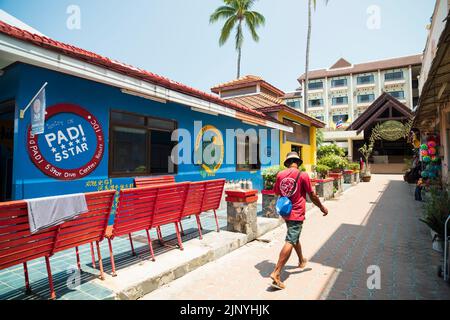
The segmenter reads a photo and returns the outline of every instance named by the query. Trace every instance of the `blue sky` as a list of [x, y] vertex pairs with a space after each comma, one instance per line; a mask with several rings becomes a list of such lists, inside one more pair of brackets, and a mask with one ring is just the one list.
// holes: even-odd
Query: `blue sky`
[[[218, 38], [222, 24], [209, 25], [209, 16], [223, 1], [217, 0], [0, 0], [0, 8], [15, 16], [50, 37], [168, 77], [206, 91], [215, 84], [233, 79], [236, 75], [236, 55], [233, 39], [223, 47], [219, 47]], [[424, 50], [427, 35], [426, 26], [430, 20], [435, 2], [431, 0], [330, 0], [326, 7], [323, 0], [317, 0], [318, 5], [313, 17], [311, 60], [311, 69], [325, 68], [330, 66], [341, 56], [354, 63], [405, 55], [420, 53]], [[247, 32], [243, 50], [242, 74], [257, 74], [283, 90], [290, 91], [298, 87], [297, 78], [304, 70], [307, 18], [307, 0], [259, 0], [254, 8], [266, 16], [266, 26], [259, 30], [260, 42], [255, 44]], [[81, 30], [70, 30], [65, 26], [69, 16], [66, 12], [68, 5], [78, 5], [81, 10]], [[379, 7], [379, 28], [368, 28], [367, 20], [375, 16], [366, 12], [371, 5]]]

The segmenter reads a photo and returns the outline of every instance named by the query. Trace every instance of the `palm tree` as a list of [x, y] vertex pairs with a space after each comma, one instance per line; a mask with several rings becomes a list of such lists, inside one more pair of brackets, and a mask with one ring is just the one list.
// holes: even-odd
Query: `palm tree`
[[[307, 106], [308, 98], [308, 88], [309, 76], [308, 74], [309, 70], [309, 66], [310, 44], [311, 37], [312, 23], [312, 10], [313, 6], [315, 11], [316, 9], [316, 0], [308, 0], [308, 23], [307, 40], [305, 66], [305, 79], [303, 91], [304, 95], [304, 109], [306, 112], [308, 105]], [[329, 0], [325, 0], [325, 4], [328, 4]]]
[[224, 45], [229, 38], [232, 30], [236, 27], [236, 33], [235, 38], [236, 44], [236, 50], [238, 51], [237, 72], [237, 78], [240, 78], [241, 63], [242, 47], [244, 39], [243, 28], [243, 24], [244, 22], [247, 26], [255, 43], [259, 41], [259, 37], [256, 31], [257, 28], [265, 24], [265, 19], [263, 15], [255, 11], [251, 11], [251, 9], [256, 1], [257, 0], [223, 0], [225, 5], [218, 8], [216, 10], [210, 17], [210, 23], [214, 23], [221, 19], [226, 19], [222, 29], [219, 41], [220, 46]]

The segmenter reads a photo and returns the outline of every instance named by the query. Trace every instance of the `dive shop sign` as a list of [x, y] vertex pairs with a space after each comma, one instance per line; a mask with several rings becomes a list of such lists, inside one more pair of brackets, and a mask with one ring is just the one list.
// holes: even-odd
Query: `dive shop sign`
[[46, 175], [59, 180], [73, 180], [80, 179], [89, 175], [99, 165], [104, 153], [105, 144], [102, 129], [99, 122], [91, 113], [77, 105], [67, 104], [60, 104], [47, 108], [44, 134], [34, 135], [31, 130], [31, 125], [28, 129], [27, 149], [32, 162]]

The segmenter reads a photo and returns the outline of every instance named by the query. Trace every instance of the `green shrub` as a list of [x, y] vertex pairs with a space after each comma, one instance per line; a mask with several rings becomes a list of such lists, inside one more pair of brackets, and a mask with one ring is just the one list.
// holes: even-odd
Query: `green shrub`
[[445, 226], [445, 222], [449, 215], [450, 201], [450, 196], [448, 192], [445, 188], [442, 190], [439, 188], [434, 186], [430, 188], [430, 196], [429, 200], [425, 202], [424, 207], [424, 216], [420, 220], [429, 226], [432, 230], [438, 234], [438, 236], [441, 240], [444, 239]]
[[320, 159], [330, 155], [336, 155], [342, 157], [346, 156], [345, 155], [345, 150], [335, 144], [329, 144], [331, 145], [327, 145], [319, 147], [317, 151], [317, 158]]
[[360, 164], [356, 162], [350, 162], [352, 163], [348, 163], [347, 168], [347, 169], [355, 171], [359, 171], [360, 169]]
[[313, 169], [317, 174], [320, 178], [325, 178], [329, 171], [331, 170], [329, 166], [319, 164], [315, 166], [314, 165]]
[[285, 169], [284, 167], [280, 165], [281, 166], [274, 166], [267, 168], [262, 171], [262, 175], [264, 183], [264, 189], [267, 190], [272, 190], [276, 181], [276, 177], [279, 172]]
[[318, 160], [318, 165], [323, 165], [327, 166], [332, 170], [345, 169], [348, 165], [348, 160], [342, 157], [335, 154], [330, 154]]

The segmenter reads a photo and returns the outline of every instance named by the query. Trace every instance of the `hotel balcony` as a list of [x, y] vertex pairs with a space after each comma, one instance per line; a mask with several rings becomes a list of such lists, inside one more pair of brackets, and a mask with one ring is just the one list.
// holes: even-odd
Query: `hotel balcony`
[[358, 103], [356, 104], [357, 108], [365, 108], [370, 106], [373, 102], [373, 101], [371, 102], [364, 102]]
[[342, 91], [348, 91], [348, 86], [342, 86], [340, 87], [331, 87], [330, 90], [331, 92]]
[[373, 83], [369, 83], [359, 84], [356, 85], [356, 89], [364, 89], [373, 88], [377, 85], [376, 84], [374, 81]]
[[386, 87], [398, 85], [402, 85], [406, 83], [406, 80], [404, 79], [400, 79], [398, 80], [392, 80], [386, 81], [384, 82], [384, 86]]
[[324, 91], [324, 88], [319, 88], [321, 89], [309, 89], [308, 91], [308, 95], [316, 94], [321, 93], [325, 92]]

